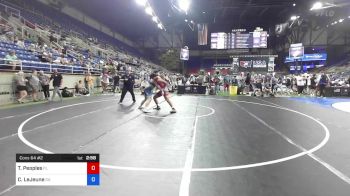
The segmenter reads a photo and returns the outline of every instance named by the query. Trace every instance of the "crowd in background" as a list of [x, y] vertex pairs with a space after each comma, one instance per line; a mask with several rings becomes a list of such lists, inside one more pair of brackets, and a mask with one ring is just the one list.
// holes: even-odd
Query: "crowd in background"
[[[58, 69], [53, 69], [53, 73], [44, 73], [42, 70], [38, 71], [34, 69], [31, 73], [24, 73], [22, 70], [14, 74], [14, 82], [13, 91], [16, 92], [16, 101], [19, 103], [23, 103], [27, 100], [35, 102], [42, 100], [49, 101], [54, 101], [55, 95], [57, 94], [62, 102], [62, 97], [85, 96], [89, 96], [95, 94], [103, 94], [101, 95], [121, 93], [124, 87], [125, 77], [127, 75], [131, 75], [135, 78], [131, 88], [141, 89], [140, 90], [148, 85], [150, 75], [155, 72], [158, 72], [169, 84], [170, 90], [174, 91], [176, 87], [176, 79], [177, 75], [170, 72], [155, 70], [148, 67], [144, 67], [142, 68], [123, 65], [125, 66], [104, 66], [99, 77], [94, 77], [90, 72], [86, 72], [83, 80], [78, 80], [73, 88], [62, 86], [64, 74], [59, 73]], [[53, 92], [53, 96], [50, 96], [50, 84], [52, 83], [51, 88]], [[26, 99], [30, 95], [32, 99]]]
[[229, 86], [238, 86], [238, 94], [248, 94], [262, 96], [275, 96], [276, 94], [283, 95], [291, 95], [295, 94], [300, 96], [301, 95], [320, 96], [325, 97], [325, 88], [329, 86], [350, 87], [350, 76], [348, 75], [319, 73], [315, 74], [301, 73], [303, 74], [287, 74], [265, 73], [244, 73], [244, 72], [237, 74], [222, 74], [218, 71], [214, 74], [209, 73], [205, 74], [203, 73], [196, 75], [192, 75], [178, 79], [178, 85], [207, 85], [210, 94], [214, 94], [216, 95], [229, 90]]

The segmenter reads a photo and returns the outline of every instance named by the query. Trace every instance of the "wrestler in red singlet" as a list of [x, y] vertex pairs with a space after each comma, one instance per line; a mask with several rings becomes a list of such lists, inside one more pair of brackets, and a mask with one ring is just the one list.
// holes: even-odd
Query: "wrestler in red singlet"
[[162, 96], [164, 96], [164, 98], [168, 103], [171, 107], [173, 109], [169, 112], [174, 113], [176, 113], [176, 111], [171, 102], [169, 98], [169, 94], [170, 96], [167, 86], [168, 88], [168, 83], [163, 79], [160, 76], [156, 75], [155, 76], [153, 79], [154, 82], [156, 86], [159, 90], [155, 95], [153, 98], [155, 103], [157, 105], [155, 109], [157, 110], [161, 110], [160, 109], [157, 99], [158, 98]]

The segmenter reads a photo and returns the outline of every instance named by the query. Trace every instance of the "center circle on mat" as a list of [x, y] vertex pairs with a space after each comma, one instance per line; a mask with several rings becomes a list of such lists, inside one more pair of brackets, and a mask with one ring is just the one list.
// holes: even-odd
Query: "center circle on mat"
[[156, 115], [152, 115], [152, 113], [144, 114], [142, 114], [146, 117], [153, 118], [172, 119], [189, 119], [200, 118], [210, 116], [214, 114], [215, 113], [215, 109], [212, 108], [207, 106], [192, 104], [183, 104], [186, 105], [193, 106], [201, 108], [205, 108], [203, 109], [210, 111], [205, 114], [197, 115], [196, 116], [192, 115], [186, 116], [187, 115], [176, 116], [172, 116], [175, 114], [163, 114], [158, 116]]
[[[313, 153], [318, 150], [322, 148], [328, 141], [330, 137], [330, 133], [327, 127], [321, 122], [315, 118], [304, 113], [287, 108], [278, 106], [253, 102], [235, 100], [227, 99], [205, 98], [200, 99], [210, 99], [220, 101], [229, 101], [241, 103], [245, 103], [262, 106], [274, 108], [298, 114], [308, 118], [313, 121], [320, 125], [323, 129], [325, 133], [324, 139], [316, 146], [310, 149], [296, 154], [281, 158], [269, 161], [255, 163], [243, 165], [239, 165], [223, 167], [199, 168], [192, 168], [191, 171], [203, 172], [214, 171], [222, 171], [242, 169], [257, 167], [261, 166], [270, 165], [283, 162], [301, 157], [305, 155]], [[31, 120], [37, 117], [46, 113], [61, 109], [75, 106], [80, 105], [102, 102], [112, 100], [102, 100], [98, 101], [87, 102], [69, 105], [51, 109], [37, 114], [27, 119], [21, 123], [18, 129], [18, 136], [21, 141], [25, 144], [33, 149], [46, 154], [53, 154], [54, 152], [49, 151], [42, 148], [28, 141], [23, 135], [23, 126]], [[135, 167], [119, 166], [113, 165], [101, 164], [100, 168], [121, 170], [134, 171], [162, 172], [182, 172], [184, 168], [155, 168]]]

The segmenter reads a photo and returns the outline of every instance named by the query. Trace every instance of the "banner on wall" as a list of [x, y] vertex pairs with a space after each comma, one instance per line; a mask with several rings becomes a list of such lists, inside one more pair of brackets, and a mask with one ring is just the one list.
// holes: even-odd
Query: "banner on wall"
[[232, 64], [233, 70], [232, 69], [233, 73], [238, 73], [239, 71], [239, 58], [233, 58], [233, 60]]
[[184, 60], [185, 61], [189, 60], [189, 50], [186, 46], [185, 48], [182, 48], [180, 54], [180, 60]]
[[276, 57], [269, 57], [268, 68], [268, 72], [274, 72], [275, 62], [274, 64], [275, 58]]
[[303, 57], [304, 55], [304, 47], [302, 43], [298, 43], [296, 44], [291, 44], [290, 46], [289, 53], [289, 57], [292, 58], [299, 59]]
[[208, 33], [208, 25], [206, 24], [197, 24], [198, 32], [198, 45], [207, 45]]
[[[275, 68], [271, 68], [274, 67], [274, 57], [240, 57], [239, 59], [238, 57], [239, 65], [239, 71], [242, 72], [265, 72], [270, 71]], [[269, 58], [273, 58], [273, 60], [271, 59]]]
[[290, 57], [286, 57], [285, 62], [286, 63], [295, 62], [296, 60], [301, 61], [326, 61], [327, 59], [327, 54], [325, 53], [315, 53], [313, 54], [303, 54], [305, 55], [301, 58], [295, 59], [297, 58]]

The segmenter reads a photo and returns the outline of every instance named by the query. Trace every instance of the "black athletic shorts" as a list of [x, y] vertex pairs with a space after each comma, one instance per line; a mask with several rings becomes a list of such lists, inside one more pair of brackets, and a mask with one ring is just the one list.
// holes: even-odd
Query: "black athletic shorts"
[[25, 86], [17, 86], [17, 91], [27, 91], [27, 87]]

